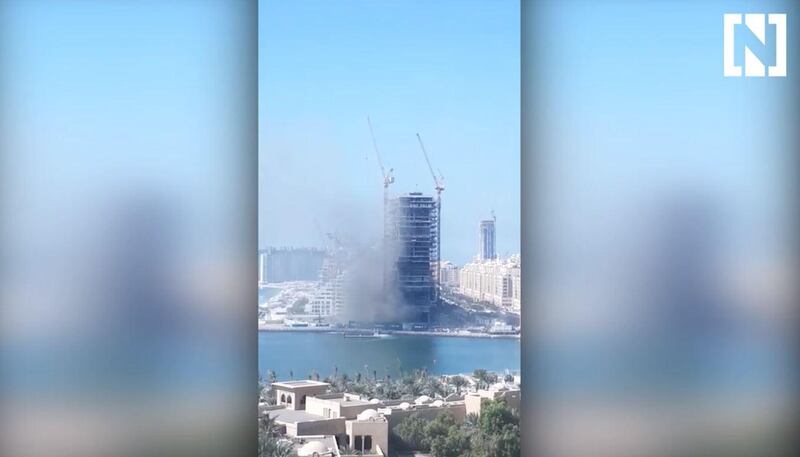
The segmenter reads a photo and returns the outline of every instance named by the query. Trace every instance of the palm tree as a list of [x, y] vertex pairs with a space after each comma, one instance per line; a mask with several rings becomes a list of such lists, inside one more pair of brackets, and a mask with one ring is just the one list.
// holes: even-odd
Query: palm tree
[[432, 390], [435, 396], [440, 397], [444, 397], [447, 395], [447, 391], [446, 387], [443, 382], [440, 381], [436, 379], [435, 378], [432, 382]]
[[484, 384], [487, 384], [488, 380], [487, 378], [488, 374], [485, 369], [474, 369], [473, 376], [476, 380], [476, 388], [478, 389], [482, 388]]
[[345, 392], [347, 391], [348, 384], [350, 380], [349, 377], [346, 373], [343, 373], [339, 378], [339, 387], [340, 391]]
[[419, 397], [423, 393], [422, 388], [419, 384], [415, 383], [408, 385], [405, 389], [405, 393], [409, 396], [413, 398]]
[[259, 419], [258, 436], [258, 457], [289, 457], [293, 455], [292, 445], [279, 439], [279, 434], [277, 425], [269, 415], [267, 415]]
[[462, 388], [468, 385], [468, 381], [463, 377], [459, 375], [456, 376], [453, 376], [450, 380], [451, 384], [456, 388], [456, 393], [459, 397], [460, 396], [461, 388]]

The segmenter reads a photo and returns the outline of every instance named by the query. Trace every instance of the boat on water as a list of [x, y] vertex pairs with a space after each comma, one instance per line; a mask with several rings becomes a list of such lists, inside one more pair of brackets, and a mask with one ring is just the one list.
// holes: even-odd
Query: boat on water
[[310, 326], [307, 322], [291, 320], [289, 319], [284, 319], [284, 324], [286, 327], [297, 328], [304, 328]]
[[488, 329], [488, 333], [491, 335], [516, 335], [520, 332], [512, 326], [504, 322], [499, 321], [495, 321]]
[[351, 338], [370, 339], [389, 338], [392, 336], [389, 334], [376, 331], [374, 332], [344, 332], [343, 334], [344, 338]]

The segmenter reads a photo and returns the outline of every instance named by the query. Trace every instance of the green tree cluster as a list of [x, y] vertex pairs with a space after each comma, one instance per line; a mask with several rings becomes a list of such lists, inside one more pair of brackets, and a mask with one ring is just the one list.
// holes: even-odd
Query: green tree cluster
[[[383, 368], [384, 375], [380, 376], [379, 371], [365, 366], [364, 370], [349, 374], [341, 372], [335, 367], [330, 375], [323, 377], [318, 371], [314, 370], [307, 375], [307, 379], [320, 380], [330, 383], [332, 392], [345, 392], [357, 394], [363, 397], [393, 400], [405, 400], [412, 401], [423, 394], [432, 398], [444, 398], [452, 394], [463, 395], [472, 383], [466, 378], [460, 375], [452, 376], [431, 375], [424, 369], [407, 372], [400, 371], [400, 377], [392, 377], [389, 373], [389, 367]], [[500, 379], [498, 375], [479, 368], [471, 375], [476, 381], [473, 388], [486, 388]], [[272, 396], [270, 385], [278, 379], [275, 373], [270, 371], [266, 379], [259, 379], [259, 388], [262, 399], [269, 402]], [[289, 371], [289, 379], [295, 379], [293, 371]]]
[[450, 394], [454, 393], [466, 384], [466, 379], [459, 377], [463, 383], [458, 388], [445, 377], [428, 375], [425, 370], [416, 370], [412, 372], [402, 373], [399, 378], [393, 378], [387, 374], [383, 377], [379, 378], [376, 370], [356, 373], [354, 378], [344, 373], [339, 373], [337, 369], [331, 376], [326, 377], [324, 381], [331, 384], [331, 392], [345, 392], [357, 394], [365, 397], [395, 400], [402, 399], [411, 401], [422, 395], [426, 395], [433, 398], [443, 398]]
[[291, 444], [280, 440], [276, 424], [268, 415], [259, 419], [258, 436], [258, 457], [291, 457], [295, 455]]
[[400, 423], [394, 430], [394, 444], [408, 450], [428, 452], [434, 457], [517, 457], [521, 455], [520, 442], [519, 417], [503, 400], [485, 402], [479, 418], [474, 416], [469, 417], [460, 425], [450, 412], [440, 413], [433, 421], [427, 421], [414, 413]]

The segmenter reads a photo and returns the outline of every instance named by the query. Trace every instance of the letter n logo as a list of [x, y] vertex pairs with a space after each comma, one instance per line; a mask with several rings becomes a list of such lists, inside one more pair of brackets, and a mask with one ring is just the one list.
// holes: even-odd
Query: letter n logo
[[[724, 14], [723, 22], [724, 26], [723, 59], [724, 77], [741, 77], [743, 67], [745, 77], [787, 77], [787, 21], [786, 14], [736, 14]], [[741, 22], [744, 15], [744, 24]]]

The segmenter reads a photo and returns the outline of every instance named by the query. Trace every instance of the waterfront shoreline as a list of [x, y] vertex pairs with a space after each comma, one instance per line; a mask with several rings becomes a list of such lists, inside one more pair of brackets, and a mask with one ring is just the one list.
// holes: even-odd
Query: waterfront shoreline
[[[426, 331], [393, 330], [384, 333], [391, 335], [416, 336], [437, 336], [457, 338], [496, 339], [521, 339], [519, 334], [512, 335], [481, 333], [471, 333], [467, 332], [461, 333], [454, 333]], [[273, 325], [263, 326], [265, 325], [258, 325], [258, 332], [271, 332], [324, 333], [334, 334], [343, 333], [348, 330], [320, 327], [289, 327]]]

